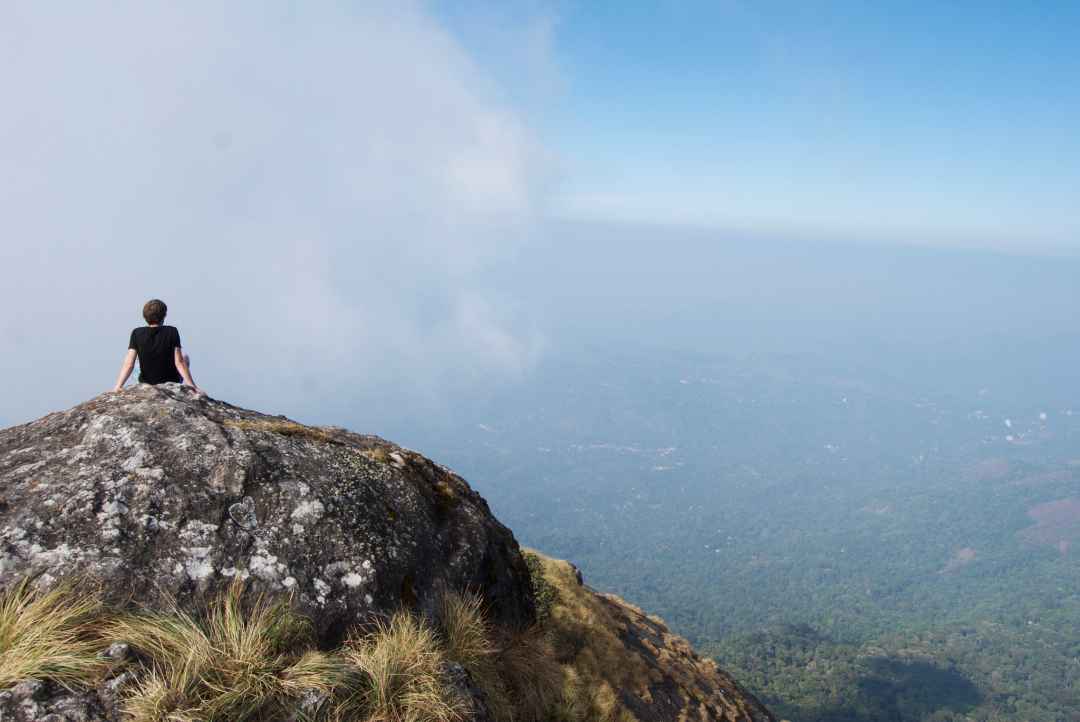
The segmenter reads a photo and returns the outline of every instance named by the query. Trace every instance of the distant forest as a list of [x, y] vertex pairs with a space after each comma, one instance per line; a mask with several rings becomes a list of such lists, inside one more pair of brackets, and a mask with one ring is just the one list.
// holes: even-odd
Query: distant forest
[[1022, 388], [984, 387], [976, 377], [935, 392], [933, 383], [855, 363], [843, 365], [811, 355], [742, 358], [642, 353], [596, 355], [590, 363], [548, 367], [530, 388], [456, 407], [456, 425], [426, 429], [421, 448], [465, 474], [524, 543], [581, 565], [588, 582], [660, 614], [783, 717], [800, 722], [1015, 720], [1074, 722], [1080, 719], [1080, 409], [1074, 415], [1066, 393], [1026, 398]]

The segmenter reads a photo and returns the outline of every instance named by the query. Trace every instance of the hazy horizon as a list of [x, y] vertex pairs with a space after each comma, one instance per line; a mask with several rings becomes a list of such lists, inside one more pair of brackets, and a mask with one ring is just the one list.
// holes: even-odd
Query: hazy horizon
[[[199, 381], [212, 395], [258, 409], [287, 414], [315, 423], [359, 426], [358, 431], [380, 433], [380, 416], [393, 425], [412, 408], [431, 410], [451, 404], [463, 394], [485, 395], [485, 386], [528, 385], [533, 372], [547, 360], [566, 361], [579, 348], [649, 348], [743, 357], [764, 353], [801, 353], [896, 369], [911, 364], [921, 376], [937, 370], [945, 382], [964, 366], [971, 378], [1002, 376], [1022, 367], [1063, 379], [1080, 343], [1080, 332], [1070, 327], [1080, 296], [1080, 261], [983, 251], [738, 238], [728, 241], [711, 232], [660, 231], [654, 227], [562, 222], [548, 226], [562, 244], [522, 243], [513, 258], [491, 263], [474, 275], [477, 290], [501, 319], [512, 319], [507, 338], [531, 338], [528, 358], [508, 363], [498, 357], [506, 339], [491, 340], [491, 348], [461, 347], [459, 339], [418, 340], [418, 351], [439, 356], [440, 362], [408, 373], [386, 356], [386, 367], [372, 371], [373, 383], [358, 379], [340, 356], [334, 361], [347, 367], [339, 374], [322, 359], [286, 362], [265, 356], [267, 348], [243, 333], [231, 337], [228, 305], [217, 311], [203, 299], [161, 294], [172, 307], [168, 321], [180, 327]], [[13, 388], [0, 414], [0, 425], [20, 423], [91, 398], [110, 387], [132, 327], [140, 324], [141, 296], [124, 299], [117, 288], [107, 317], [79, 318], [86, 310], [77, 310], [64, 335], [37, 337], [33, 353], [20, 352], [35, 336], [33, 315], [8, 316], [6, 375], [28, 377], [73, 334], [90, 347], [82, 357], [94, 361], [75, 373], [62, 373], [39, 386]], [[422, 302], [414, 306], [421, 327], [445, 311]], [[256, 378], [238, 378], [241, 356], [255, 356]], [[258, 315], [241, 321], [271, 332], [277, 317]], [[347, 411], [351, 402], [378, 402], [378, 409]], [[271, 348], [294, 343], [275, 337], [264, 340]], [[380, 347], [366, 352], [378, 358], [391, 350]], [[1032, 386], [1046, 386], [1047, 378], [1031, 377]], [[314, 345], [306, 353], [326, 352]]]

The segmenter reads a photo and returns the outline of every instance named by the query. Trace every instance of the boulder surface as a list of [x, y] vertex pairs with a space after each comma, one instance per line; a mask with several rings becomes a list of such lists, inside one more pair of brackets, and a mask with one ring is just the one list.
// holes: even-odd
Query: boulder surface
[[47, 586], [73, 575], [101, 580], [111, 600], [162, 609], [174, 603], [193, 612], [238, 576], [247, 579], [249, 592], [292, 592], [300, 609], [314, 620], [321, 643], [332, 646], [354, 625], [405, 606], [431, 614], [445, 589], [481, 592], [496, 619], [509, 624], [527, 624], [534, 616], [527, 569], [512, 533], [492, 516], [486, 502], [460, 477], [420, 455], [373, 436], [363, 436], [335, 428], [312, 427], [198, 396], [189, 388], [173, 384], [139, 385], [0, 432], [0, 588], [25, 575], [36, 575], [35, 584]]

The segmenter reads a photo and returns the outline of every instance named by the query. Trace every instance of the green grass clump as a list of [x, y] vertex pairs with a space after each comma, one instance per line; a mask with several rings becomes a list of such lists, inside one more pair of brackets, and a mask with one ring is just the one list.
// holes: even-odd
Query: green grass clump
[[90, 681], [107, 668], [107, 662], [99, 655], [106, 645], [96, 630], [95, 622], [103, 610], [97, 592], [74, 594], [70, 584], [63, 583], [48, 591], [35, 590], [27, 578], [0, 592], [0, 690], [26, 679], [42, 680], [50, 679], [68, 686], [76, 686]]
[[524, 551], [523, 556], [530, 575], [530, 582], [536, 613], [536, 617], [539, 624], [543, 624], [549, 619], [553, 605], [558, 601], [558, 590], [547, 578], [542, 560], [537, 554], [529, 551]]

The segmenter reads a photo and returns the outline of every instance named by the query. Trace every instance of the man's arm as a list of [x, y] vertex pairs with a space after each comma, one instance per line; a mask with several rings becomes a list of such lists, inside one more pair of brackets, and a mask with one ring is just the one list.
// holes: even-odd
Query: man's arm
[[137, 356], [137, 351], [134, 349], [129, 349], [125, 356], [115, 385], [113, 389], [114, 392], [122, 390], [124, 385], [132, 373]]
[[191, 375], [190, 370], [184, 358], [181, 347], [178, 346], [174, 348], [174, 363], [177, 370], [185, 383], [193, 388], [197, 391], [199, 390]]

